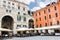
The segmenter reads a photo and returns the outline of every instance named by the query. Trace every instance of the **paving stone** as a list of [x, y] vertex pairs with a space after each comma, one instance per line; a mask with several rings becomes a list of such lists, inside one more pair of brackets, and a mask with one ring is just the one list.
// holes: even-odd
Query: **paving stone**
[[60, 40], [60, 36], [33, 36], [31, 37], [14, 37], [10, 39], [3, 39], [6, 40]]

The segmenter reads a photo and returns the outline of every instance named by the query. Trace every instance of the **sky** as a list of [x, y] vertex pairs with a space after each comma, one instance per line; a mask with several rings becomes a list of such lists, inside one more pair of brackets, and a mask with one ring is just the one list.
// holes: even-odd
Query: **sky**
[[25, 3], [29, 5], [29, 10], [34, 11], [35, 11], [42, 8], [46, 7], [46, 5], [51, 3], [52, 2], [57, 2], [57, 0], [16, 0], [24, 3]]

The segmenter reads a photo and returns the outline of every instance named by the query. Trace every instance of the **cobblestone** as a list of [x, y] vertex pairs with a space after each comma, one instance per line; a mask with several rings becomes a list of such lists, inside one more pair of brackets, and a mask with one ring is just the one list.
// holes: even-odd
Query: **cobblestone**
[[33, 36], [31, 37], [14, 37], [10, 39], [3, 39], [6, 40], [60, 40], [60, 36]]

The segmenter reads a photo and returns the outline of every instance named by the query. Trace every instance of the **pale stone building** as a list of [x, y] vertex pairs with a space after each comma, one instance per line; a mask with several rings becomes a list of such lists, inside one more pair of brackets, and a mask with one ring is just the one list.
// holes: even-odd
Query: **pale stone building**
[[[21, 2], [19, 2], [15, 0], [0, 0], [0, 27], [1, 29], [0, 29], [1, 31], [0, 31], [0, 35], [3, 35], [4, 33], [6, 34], [7, 33], [8, 34], [8, 33], [13, 33], [14, 35], [17, 34], [17, 31], [19, 33], [20, 31], [24, 31], [24, 30], [30, 30], [29, 28], [29, 20], [33, 20], [33, 16], [30, 15], [28, 14], [28, 5], [24, 3]], [[33, 29], [31, 29], [32, 31]], [[18, 31], [19, 31], [19, 32]]]

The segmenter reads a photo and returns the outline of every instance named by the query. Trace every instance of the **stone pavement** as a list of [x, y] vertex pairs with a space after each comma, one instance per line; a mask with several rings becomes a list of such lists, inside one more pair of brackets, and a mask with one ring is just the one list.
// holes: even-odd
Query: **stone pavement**
[[60, 36], [33, 36], [31, 37], [14, 37], [10, 39], [3, 39], [6, 40], [60, 40]]

